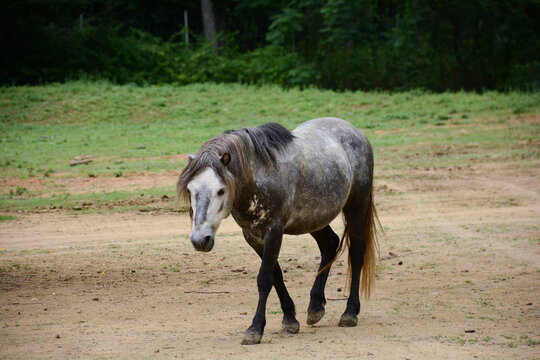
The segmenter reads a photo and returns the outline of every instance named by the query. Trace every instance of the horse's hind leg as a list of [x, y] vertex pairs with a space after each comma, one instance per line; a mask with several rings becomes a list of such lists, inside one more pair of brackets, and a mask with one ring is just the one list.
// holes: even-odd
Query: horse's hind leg
[[[324, 316], [326, 300], [325, 298], [324, 291], [330, 268], [324, 272], [316, 277], [314, 284], [310, 293], [310, 301], [308, 309], [307, 324], [312, 325], [318, 322]], [[317, 242], [321, 253], [321, 262], [319, 267], [319, 271], [325, 267], [335, 257], [337, 249], [339, 245], [339, 238], [331, 228], [330, 226], [326, 226], [326, 227], [318, 231], [311, 233]]]
[[359, 209], [352, 211], [348, 211], [344, 209], [345, 220], [349, 238], [350, 292], [345, 312], [342, 315], [338, 325], [342, 327], [352, 327], [357, 325], [358, 320], [357, 316], [360, 311], [360, 305], [359, 292], [361, 271], [364, 263], [364, 256], [366, 249], [366, 241], [364, 237], [364, 220], [365, 211], [358, 211]]

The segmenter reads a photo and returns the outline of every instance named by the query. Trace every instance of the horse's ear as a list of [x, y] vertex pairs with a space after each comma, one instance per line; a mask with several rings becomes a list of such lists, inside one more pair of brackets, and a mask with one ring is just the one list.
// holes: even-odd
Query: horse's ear
[[220, 159], [222, 163], [226, 166], [227, 166], [230, 161], [231, 158], [229, 153], [226, 153], [222, 155]]
[[189, 161], [191, 161], [195, 158], [195, 154], [188, 154], [187, 156]]

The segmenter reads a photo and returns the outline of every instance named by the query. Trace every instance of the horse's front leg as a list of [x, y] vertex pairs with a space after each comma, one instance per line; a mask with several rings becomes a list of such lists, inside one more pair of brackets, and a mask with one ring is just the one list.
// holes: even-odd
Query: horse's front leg
[[283, 232], [281, 221], [274, 221], [264, 235], [264, 248], [262, 258], [262, 262], [257, 279], [259, 297], [257, 309], [251, 325], [246, 331], [243, 339], [241, 343], [245, 345], [250, 344], [255, 344], [260, 343], [266, 323], [266, 315], [265, 317], [267, 299], [274, 282], [274, 271], [282, 242]]
[[[276, 261], [273, 274], [273, 283], [279, 298], [283, 312], [282, 328], [281, 331], [293, 334], [298, 333], [300, 325], [296, 318], [296, 314], [294, 302], [290, 296], [284, 283], [282, 271], [279, 264], [279, 261]], [[256, 252], [262, 260], [263, 256], [264, 244], [261, 242], [248, 231], [243, 230], [243, 235], [247, 242]]]

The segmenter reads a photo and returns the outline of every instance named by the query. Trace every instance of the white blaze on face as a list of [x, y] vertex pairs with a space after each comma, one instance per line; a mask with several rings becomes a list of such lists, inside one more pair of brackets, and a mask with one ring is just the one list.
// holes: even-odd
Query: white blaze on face
[[227, 217], [231, 211], [232, 204], [229, 191], [213, 169], [209, 167], [201, 172], [190, 181], [187, 187], [190, 193], [190, 197], [193, 214], [193, 220], [192, 229], [190, 237], [192, 243], [198, 250], [209, 251], [213, 245], [213, 239], [222, 219]]

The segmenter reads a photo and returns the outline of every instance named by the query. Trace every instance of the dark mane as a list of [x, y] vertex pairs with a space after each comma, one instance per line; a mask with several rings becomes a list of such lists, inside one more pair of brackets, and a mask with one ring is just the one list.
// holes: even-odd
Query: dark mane
[[[187, 185], [200, 171], [207, 167], [212, 167], [230, 190], [235, 194], [237, 189], [235, 185], [238, 181], [242, 182], [246, 177], [248, 173], [246, 169], [251, 158], [255, 157], [264, 167], [277, 168], [276, 155], [287, 147], [294, 137], [292, 133], [281, 125], [276, 123], [267, 123], [254, 128], [246, 128], [239, 130], [228, 130], [207, 141], [182, 172], [177, 183], [177, 188], [180, 199], [188, 200]], [[230, 156], [230, 162], [225, 167], [220, 159], [227, 152]]]

